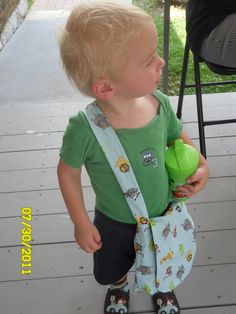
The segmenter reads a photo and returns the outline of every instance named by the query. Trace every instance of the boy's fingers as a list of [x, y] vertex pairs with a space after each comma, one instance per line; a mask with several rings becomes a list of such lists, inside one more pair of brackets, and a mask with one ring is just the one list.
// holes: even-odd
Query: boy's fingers
[[102, 245], [98, 245], [100, 244], [94, 242], [93, 244], [88, 245], [85, 249], [85, 251], [89, 253], [93, 253], [98, 250], [101, 246]]
[[94, 234], [94, 239], [97, 244], [99, 244], [100, 247], [101, 243], [101, 237], [98, 231]]
[[190, 193], [188, 192], [193, 193], [194, 191], [194, 186], [193, 186], [189, 184], [183, 186], [181, 186], [177, 188], [177, 191], [183, 193]]
[[194, 174], [194, 175], [188, 178], [187, 181], [188, 184], [191, 184], [198, 181], [199, 179], [199, 178], [198, 174]]
[[97, 243], [99, 243], [101, 240], [100, 234], [97, 232], [94, 234], [94, 238]]

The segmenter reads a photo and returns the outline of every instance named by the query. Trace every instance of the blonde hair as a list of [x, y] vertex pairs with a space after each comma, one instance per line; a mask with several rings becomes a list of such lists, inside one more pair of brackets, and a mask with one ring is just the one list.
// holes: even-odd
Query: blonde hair
[[153, 20], [146, 12], [139, 8], [132, 5], [120, 5], [114, 2], [92, 2], [94, 3], [83, 4], [74, 8], [69, 17], [59, 43], [61, 57], [67, 76], [77, 87], [83, 94], [93, 97], [92, 84], [97, 80], [107, 76], [111, 79], [116, 79], [120, 72], [127, 62], [127, 44], [131, 38], [135, 37], [142, 31], [143, 22]]

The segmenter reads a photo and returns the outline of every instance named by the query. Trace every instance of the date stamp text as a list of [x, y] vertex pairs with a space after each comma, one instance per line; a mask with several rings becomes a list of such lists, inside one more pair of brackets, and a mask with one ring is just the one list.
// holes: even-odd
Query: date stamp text
[[22, 265], [21, 274], [24, 275], [31, 274], [32, 272], [32, 268], [31, 270], [32, 264], [32, 247], [30, 241], [31, 243], [32, 237], [32, 228], [31, 224], [32, 218], [32, 212], [31, 208], [27, 207], [25, 207], [21, 209], [21, 223], [22, 227], [21, 232], [21, 242], [22, 246], [21, 251], [21, 263], [22, 261], [21, 267]]

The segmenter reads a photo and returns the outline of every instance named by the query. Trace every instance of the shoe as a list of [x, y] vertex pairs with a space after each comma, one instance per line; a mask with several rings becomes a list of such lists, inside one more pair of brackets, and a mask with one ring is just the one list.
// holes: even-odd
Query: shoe
[[116, 313], [120, 314], [124, 314], [129, 313], [129, 297], [130, 299], [129, 292], [129, 287], [127, 283], [127, 286], [126, 286], [121, 289], [108, 289], [107, 292], [105, 299], [104, 306], [104, 314]]
[[167, 292], [165, 293], [159, 292], [153, 295], [152, 297], [155, 309], [157, 314], [180, 314], [180, 309], [179, 304], [175, 295], [173, 291], [169, 292]]

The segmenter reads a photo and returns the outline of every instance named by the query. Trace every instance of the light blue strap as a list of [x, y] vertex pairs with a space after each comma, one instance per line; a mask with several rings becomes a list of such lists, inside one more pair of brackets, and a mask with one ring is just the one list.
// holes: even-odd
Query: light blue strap
[[136, 220], [138, 215], [140, 216], [148, 218], [148, 214], [144, 200], [130, 163], [126, 154], [114, 130], [111, 125], [95, 102], [94, 102], [87, 106], [85, 113], [86, 113], [86, 117], [96, 138], [102, 149], [120, 185], [124, 195], [128, 203], [130, 209]]

